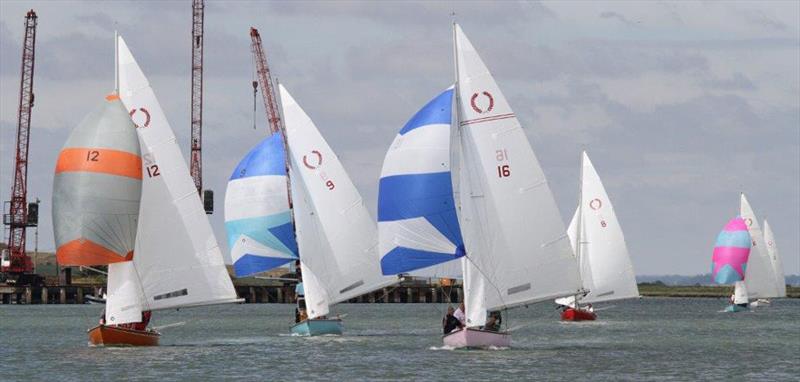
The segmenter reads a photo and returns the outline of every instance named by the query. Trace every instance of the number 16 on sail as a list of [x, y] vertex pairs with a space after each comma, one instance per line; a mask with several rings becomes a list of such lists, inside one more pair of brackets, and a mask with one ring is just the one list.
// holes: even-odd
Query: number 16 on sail
[[510, 165], [506, 163], [508, 163], [508, 155], [506, 149], [497, 149], [496, 152], [496, 160], [500, 163], [497, 167], [497, 173], [499, 178], [510, 177], [511, 173], [510, 169]]

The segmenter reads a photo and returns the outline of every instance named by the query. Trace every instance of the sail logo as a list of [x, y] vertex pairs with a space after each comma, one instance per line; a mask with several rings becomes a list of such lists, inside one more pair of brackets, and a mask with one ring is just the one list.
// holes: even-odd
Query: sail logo
[[598, 210], [602, 207], [602, 203], [600, 199], [595, 198], [589, 202], [589, 207], [593, 210]]
[[750, 218], [746, 218], [745, 221], [747, 226], [750, 227], [752, 226], [753, 222], [754, 221]]
[[313, 164], [309, 163], [309, 156], [304, 154], [303, 158], [303, 162], [304, 166], [308, 168], [313, 170], [319, 168], [322, 164], [322, 157], [321, 153], [317, 150], [312, 150], [311, 153], [312, 154], [316, 157], [315, 164]]
[[[304, 155], [302, 161], [303, 159], [303, 165], [309, 169], [314, 170], [318, 169], [322, 164], [322, 155], [320, 151], [316, 150], [312, 150], [310, 154], [313, 154], [311, 161], [309, 159], [309, 155]], [[319, 176], [323, 181], [325, 185], [328, 190], [334, 190], [335, 186], [334, 182], [330, 179], [324, 171], [319, 171]]]
[[[151, 116], [148, 110], [143, 107], [137, 109], [135, 108], [131, 109], [129, 113], [130, 117], [136, 128], [145, 127], [149, 127], [151, 120]], [[140, 125], [136, 120], [142, 118], [134, 118], [134, 114], [135, 115], [139, 114], [136, 112], [141, 112], [144, 116], [144, 122]]]
[[[471, 96], [470, 103], [471, 108], [476, 112], [480, 114], [488, 113], [492, 111], [494, 106], [494, 99], [492, 95], [488, 91], [484, 91], [480, 93], [475, 93]], [[476, 101], [480, 94], [484, 96], [488, 99], [488, 104], [485, 109], [478, 106]]]

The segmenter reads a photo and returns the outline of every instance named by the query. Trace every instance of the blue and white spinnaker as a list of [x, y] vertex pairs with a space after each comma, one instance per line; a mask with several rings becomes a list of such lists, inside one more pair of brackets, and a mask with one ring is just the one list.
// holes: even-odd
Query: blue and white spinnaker
[[401, 274], [428, 277], [461, 277], [462, 269], [460, 261], [452, 261], [465, 256], [464, 247], [455, 207], [450, 168], [450, 144], [453, 88], [451, 87], [429, 102], [410, 119], [395, 138], [385, 157], [379, 185], [378, 210], [378, 223], [382, 271], [384, 275]]
[[288, 199], [287, 178], [285, 162], [285, 151], [281, 133], [276, 133], [266, 138], [248, 153], [234, 170], [228, 182], [225, 199], [225, 224], [233, 263], [236, 276], [242, 277], [265, 271], [293, 261], [298, 258], [297, 246]]

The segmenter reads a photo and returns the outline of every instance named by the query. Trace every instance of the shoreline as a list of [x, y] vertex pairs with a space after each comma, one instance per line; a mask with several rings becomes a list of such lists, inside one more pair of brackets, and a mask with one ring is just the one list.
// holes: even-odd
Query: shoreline
[[[42, 287], [0, 285], [0, 305], [13, 304], [83, 304], [87, 302], [87, 296], [99, 294], [104, 284], [74, 284], [72, 285], [50, 285]], [[347, 301], [351, 303], [457, 303], [462, 301], [463, 293], [461, 286], [444, 286], [417, 283], [385, 288]], [[643, 297], [694, 298], [729, 298], [733, 292], [733, 286], [719, 286], [685, 285], [673, 286], [657, 283], [639, 283], [639, 293]], [[290, 283], [278, 285], [253, 285], [247, 282], [235, 282], [236, 293], [248, 303], [291, 303], [295, 302], [294, 285]], [[787, 298], [800, 298], [800, 287], [787, 286]]]

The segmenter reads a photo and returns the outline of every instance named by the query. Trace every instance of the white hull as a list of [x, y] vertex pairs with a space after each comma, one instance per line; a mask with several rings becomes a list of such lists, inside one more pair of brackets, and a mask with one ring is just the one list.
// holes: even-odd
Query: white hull
[[488, 331], [472, 328], [455, 331], [448, 334], [443, 337], [443, 341], [445, 346], [453, 348], [480, 348], [484, 349], [493, 347], [498, 348], [505, 348], [510, 347], [511, 341], [511, 335], [507, 332], [496, 332]]

